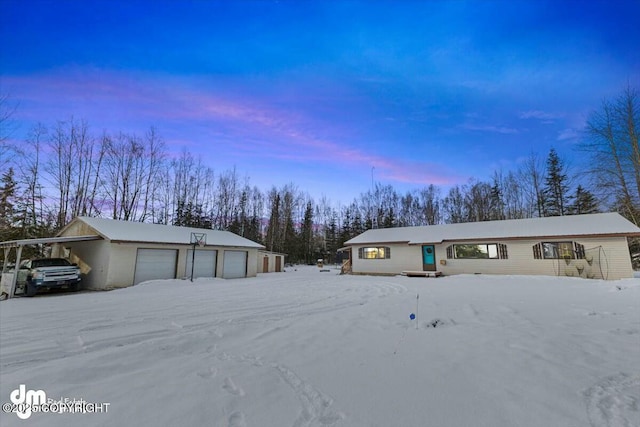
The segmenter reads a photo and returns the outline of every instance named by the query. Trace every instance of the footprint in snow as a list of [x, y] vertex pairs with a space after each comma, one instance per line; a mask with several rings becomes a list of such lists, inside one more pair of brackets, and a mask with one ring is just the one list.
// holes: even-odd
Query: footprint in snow
[[61, 339], [56, 342], [65, 352], [72, 353], [84, 352], [87, 349], [83, 340], [80, 336], [73, 336], [67, 337]]
[[231, 378], [227, 377], [224, 379], [224, 383], [222, 387], [224, 390], [233, 395], [239, 396], [243, 396], [245, 395], [244, 391], [241, 387], [237, 386]]
[[333, 409], [333, 399], [323, 393], [301, 378], [294, 372], [285, 366], [276, 364], [271, 365], [276, 369], [286, 383], [290, 386], [297, 396], [302, 405], [302, 410], [293, 425], [297, 427], [310, 426], [320, 424], [326, 426], [334, 426], [339, 422], [345, 418], [344, 414]]
[[209, 369], [197, 373], [198, 376], [204, 379], [209, 379], [214, 378], [217, 374], [217, 369], [214, 367], [210, 367]]
[[183, 329], [183, 326], [177, 323], [172, 321], [169, 326], [169, 329], [176, 330], [176, 331], [179, 330]]
[[242, 412], [238, 411], [231, 414], [228, 420], [228, 427], [246, 427], [246, 423], [244, 414]]
[[640, 418], [640, 374], [632, 375], [624, 373], [620, 373], [606, 378], [583, 392], [587, 408], [587, 413], [591, 426], [596, 427], [630, 427], [637, 426], [637, 422]]

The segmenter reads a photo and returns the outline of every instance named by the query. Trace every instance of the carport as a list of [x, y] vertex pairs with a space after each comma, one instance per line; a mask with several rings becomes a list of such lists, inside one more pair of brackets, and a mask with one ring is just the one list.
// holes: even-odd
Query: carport
[[[72, 242], [86, 241], [102, 239], [102, 237], [95, 235], [86, 235], [82, 236], [69, 236], [44, 238], [26, 239], [0, 242], [0, 248], [3, 252], [3, 257], [2, 278], [10, 276], [8, 285], [3, 279], [2, 282], [8, 289], [7, 297], [11, 299], [14, 295], [17, 278], [17, 273], [20, 264], [23, 247], [29, 245], [35, 245], [58, 244]], [[7, 266], [10, 253], [12, 249], [16, 249], [16, 258], [14, 274], [7, 274]]]

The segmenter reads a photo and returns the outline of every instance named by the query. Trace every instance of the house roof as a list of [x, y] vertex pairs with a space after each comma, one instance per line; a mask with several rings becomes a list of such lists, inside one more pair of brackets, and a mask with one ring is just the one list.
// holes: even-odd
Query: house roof
[[227, 231], [165, 225], [107, 219], [91, 217], [78, 217], [57, 234], [62, 236], [75, 222], [80, 221], [92, 228], [97, 234], [106, 239], [113, 241], [182, 244], [190, 244], [191, 238], [191, 233], [205, 233], [207, 246], [226, 246], [263, 249], [264, 246], [250, 240]]
[[553, 238], [567, 236], [640, 236], [640, 229], [620, 215], [615, 213], [607, 213], [510, 220], [477, 222], [423, 226], [376, 229], [369, 230], [347, 241], [344, 245], [355, 245], [373, 243], [406, 243], [410, 244], [439, 243], [444, 241], [490, 239], [509, 239], [539, 237]]

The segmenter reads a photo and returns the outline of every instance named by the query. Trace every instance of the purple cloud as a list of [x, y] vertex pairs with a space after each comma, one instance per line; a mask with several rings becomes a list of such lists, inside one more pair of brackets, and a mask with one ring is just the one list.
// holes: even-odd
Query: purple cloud
[[[313, 164], [321, 163], [349, 169], [369, 169], [373, 165], [382, 179], [404, 183], [449, 185], [464, 180], [459, 175], [438, 164], [395, 158], [371, 151], [354, 148], [364, 136], [342, 129], [339, 124], [327, 123], [288, 109], [276, 107], [269, 98], [251, 97], [208, 90], [191, 78], [190, 85], [179, 79], [153, 77], [92, 70], [88, 72], [68, 72], [17, 78], [9, 76], [2, 78], [29, 107], [22, 114], [23, 119], [48, 123], [54, 120], [66, 119], [71, 115], [88, 120], [90, 126], [113, 132], [143, 132], [151, 125], [157, 126], [168, 145], [175, 151], [175, 146], [187, 146], [190, 150], [207, 146], [216, 147], [216, 155], [220, 155], [221, 146], [232, 147], [235, 155], [276, 159]], [[319, 157], [318, 153], [331, 153]]]

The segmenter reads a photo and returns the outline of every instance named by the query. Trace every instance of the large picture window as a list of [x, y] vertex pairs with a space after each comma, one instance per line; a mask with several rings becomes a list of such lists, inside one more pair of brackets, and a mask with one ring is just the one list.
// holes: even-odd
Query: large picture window
[[358, 254], [360, 259], [386, 259], [390, 258], [390, 247], [363, 247], [358, 249]]
[[542, 247], [543, 255], [544, 259], [570, 259], [574, 258], [573, 250], [573, 246], [572, 242], [543, 242]]
[[562, 241], [560, 242], [541, 242], [533, 246], [534, 259], [580, 259], [584, 258], [584, 245], [570, 241]]
[[452, 259], [452, 258], [459, 259], [508, 259], [507, 246], [503, 244], [497, 244], [493, 243], [487, 244], [458, 244], [447, 246], [447, 258]]

